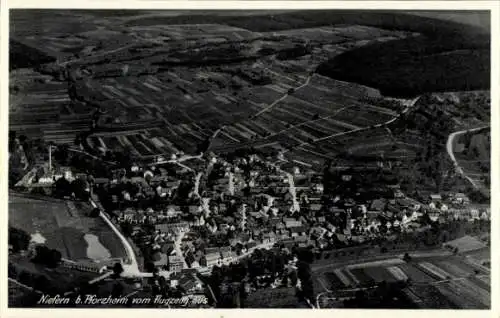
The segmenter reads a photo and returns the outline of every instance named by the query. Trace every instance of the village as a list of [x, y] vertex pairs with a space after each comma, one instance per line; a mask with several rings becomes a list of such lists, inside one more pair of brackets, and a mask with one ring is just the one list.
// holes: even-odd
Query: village
[[[381, 241], [394, 241], [398, 236], [427, 231], [433, 223], [446, 223], [452, 220], [464, 222], [488, 221], [490, 217], [489, 205], [474, 204], [464, 193], [447, 192], [431, 194], [423, 202], [407, 197], [397, 184], [387, 185], [385, 194], [379, 198], [368, 201], [328, 193], [330, 200], [325, 201], [323, 178], [321, 174], [310, 169], [301, 168], [281, 158], [263, 158], [253, 154], [231, 157], [230, 161], [211, 153], [192, 157], [184, 154], [172, 155], [169, 161], [159, 157], [148, 163], [135, 163], [128, 167], [112, 171], [108, 176], [93, 176], [73, 172], [69, 166], [48, 170], [52, 162], [38, 168], [47, 173], [30, 173], [17, 184], [18, 188], [31, 189], [44, 188], [47, 194], [71, 200], [89, 200], [128, 240], [124, 243], [132, 246], [137, 265], [136, 273], [127, 273], [127, 264], [131, 261], [130, 257], [121, 260], [127, 276], [165, 278], [172, 288], [180, 286], [185, 295], [203, 293], [206, 287], [197, 274], [210, 275], [214, 267], [230, 266], [250, 257], [257, 250], [266, 250], [287, 255], [288, 264], [276, 269], [271, 285], [261, 282], [266, 276], [265, 271], [246, 287], [249, 292], [266, 287], [277, 288], [291, 284], [281, 278], [294, 263], [293, 256], [297, 249], [311, 250], [317, 255], [325, 255], [329, 252]], [[78, 270], [98, 273], [103, 280], [111, 274], [116, 258], [105, 262], [95, 262], [84, 260], [73, 262], [65, 261], [64, 265]], [[341, 172], [341, 180], [350, 181], [355, 171]]]
[[[116, 15], [99, 11], [20, 11], [11, 14], [9, 100], [9, 282], [23, 307], [26, 290], [49, 295], [139, 298], [161, 301], [121, 304], [126, 306], [179, 308], [302, 307], [306, 308], [384, 306], [391, 308], [482, 308], [490, 306], [490, 103], [487, 31], [462, 29], [453, 23], [419, 17], [411, 14], [307, 12], [196, 15], [134, 10]], [[424, 72], [420, 81], [411, 55], [439, 74], [453, 74], [441, 81]], [[451, 67], [456, 59], [472, 66], [459, 73]], [[42, 22], [40, 30], [33, 28], [33, 18]], [[184, 301], [192, 298], [209, 300], [195, 303]]]

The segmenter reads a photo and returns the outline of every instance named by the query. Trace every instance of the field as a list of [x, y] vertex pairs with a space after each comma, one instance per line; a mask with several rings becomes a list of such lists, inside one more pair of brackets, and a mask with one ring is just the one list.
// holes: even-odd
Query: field
[[[39, 233], [45, 239], [45, 243], [48, 247], [56, 249], [61, 252], [63, 258], [67, 258], [73, 260], [115, 258], [125, 257], [125, 251], [119, 240], [108, 226], [99, 218], [91, 218], [85, 215], [89, 212], [90, 207], [81, 203], [47, 198], [43, 199], [10, 192], [9, 197], [9, 225], [23, 230], [29, 234]], [[96, 247], [91, 245], [96, 236], [103, 248], [100, 255], [95, 255]]]
[[79, 105], [78, 108], [70, 106], [71, 102], [68, 92], [66, 83], [52, 79], [52, 77], [29, 69], [19, 69], [11, 72], [10, 77], [11, 92], [9, 100], [9, 123], [10, 129], [15, 131], [19, 134], [34, 138], [42, 138], [48, 142], [54, 141], [60, 143], [72, 143], [77, 135], [82, 132], [88, 130], [92, 115], [92, 108]]
[[[397, 124], [402, 116], [415, 110], [415, 95], [430, 91], [488, 88], [488, 44], [487, 29], [455, 23], [452, 19], [436, 20], [428, 17], [390, 12], [335, 12], [303, 11], [270, 13], [265, 11], [235, 12], [190, 12], [125, 10], [114, 16], [103, 11], [40, 11], [12, 11], [11, 38], [58, 61], [38, 65], [35, 75], [25, 73], [25, 68], [11, 76], [18, 82], [36, 76], [36, 84], [19, 85], [12, 99], [11, 127], [25, 134], [40, 135], [54, 143], [72, 143], [79, 134], [85, 134], [87, 150], [99, 154], [102, 150], [126, 152], [143, 159], [180, 152], [192, 153], [209, 150], [220, 153], [229, 153], [242, 148], [253, 148], [269, 156], [281, 151], [290, 161], [305, 162], [320, 167], [330, 159], [343, 156], [349, 161], [359, 157], [359, 165], [376, 165], [379, 158], [410, 161], [427, 146], [420, 130], [393, 133], [391, 125]], [[442, 105], [460, 127], [489, 119], [489, 101], [463, 98], [458, 91], [450, 99], [460, 98], [456, 105]], [[404, 98], [396, 99], [384, 97], [392, 88], [404, 93]], [[31, 22], [34, 13], [42, 17], [35, 27]], [[425, 73], [414, 68], [423, 63], [428, 66]], [[424, 81], [416, 83], [414, 74], [418, 72]], [[35, 128], [32, 124], [35, 119], [44, 129]], [[434, 78], [431, 73], [446, 74]], [[337, 73], [350, 78], [337, 77]]]
[[[284, 17], [271, 18], [265, 14], [246, 15], [242, 17], [215, 15], [192, 16], [163, 14], [153, 15], [149, 12], [137, 12], [106, 19], [81, 11], [65, 15], [55, 12], [52, 19], [43, 19], [40, 31], [31, 34], [30, 15], [15, 11], [12, 15], [12, 35], [17, 40], [60, 59], [58, 63], [46, 64], [41, 67], [41, 73], [64, 77], [60, 66], [69, 65], [74, 84], [74, 92], [65, 91], [66, 84], [61, 83], [60, 106], [42, 98], [39, 107], [52, 107], [54, 112], [39, 112], [39, 122], [58, 121], [59, 127], [45, 126], [45, 139], [59, 143], [68, 143], [90, 126], [92, 108], [98, 106], [104, 111], [87, 143], [95, 149], [119, 150], [125, 148], [141, 158], [180, 151], [195, 152], [208, 138], [213, 151], [229, 151], [242, 147], [255, 146], [265, 151], [299, 146], [309, 141], [384, 122], [394, 118], [396, 111], [366, 101], [364, 97], [379, 97], [378, 90], [333, 80], [313, 74], [316, 66], [343, 52], [372, 43], [404, 38], [410, 34], [403, 26], [389, 29], [372, 25], [376, 19], [372, 19], [364, 25], [352, 15], [347, 14], [336, 23], [327, 27], [311, 18], [327, 19], [320, 13], [291, 15], [294, 24], [287, 26]], [[23, 98], [18, 104], [20, 110], [14, 119], [14, 128], [24, 132], [30, 129], [26, 111], [31, 105]], [[43, 92], [32, 86], [18, 88], [34, 97], [49, 93], [42, 84]], [[69, 33], [54, 31], [57, 22], [68, 26]], [[266, 20], [269, 30], [264, 31], [256, 19]], [[204, 19], [203, 28], [193, 22]], [[132, 122], [149, 128], [137, 129]], [[41, 11], [43, 17], [51, 14], [47, 11]], [[215, 137], [214, 132], [224, 126]], [[70, 98], [79, 102], [66, 102]], [[54, 116], [58, 111], [64, 115]]]
[[[328, 271], [316, 276], [315, 283], [317, 292], [330, 290], [340, 298], [344, 291], [352, 288], [366, 288], [382, 282], [390, 283], [401, 282], [407, 282], [407, 287], [403, 290], [415, 304], [422, 308], [441, 308], [440, 306], [447, 308], [487, 308], [491, 305], [489, 301], [490, 294], [489, 271], [480, 268], [469, 261], [467, 257], [451, 256], [453, 257], [437, 257], [417, 259], [407, 263], [400, 263], [393, 261], [386, 261], [377, 266], [366, 264], [351, 265], [346, 267]], [[472, 253], [470, 257], [476, 254], [479, 259], [487, 253], [484, 249]]]

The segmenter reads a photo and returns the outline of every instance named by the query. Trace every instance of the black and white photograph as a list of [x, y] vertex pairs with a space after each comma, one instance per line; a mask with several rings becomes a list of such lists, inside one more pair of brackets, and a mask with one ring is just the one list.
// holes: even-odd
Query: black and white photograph
[[179, 9], [8, 9], [8, 258], [8, 308], [131, 308], [180, 309], [185, 308], [298, 309], [491, 309], [490, 192], [491, 132], [490, 128], [491, 10], [450, 10], [290, 9], [237, 10]]

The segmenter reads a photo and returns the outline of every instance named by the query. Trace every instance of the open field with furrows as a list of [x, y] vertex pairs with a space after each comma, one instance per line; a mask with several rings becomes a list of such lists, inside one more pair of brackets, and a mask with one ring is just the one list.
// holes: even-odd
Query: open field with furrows
[[[315, 285], [319, 292], [329, 289], [334, 292], [354, 287], [369, 287], [382, 282], [390, 282], [407, 281], [409, 285], [404, 291], [422, 308], [441, 308], [437, 305], [443, 305], [447, 308], [488, 308], [490, 304], [490, 295], [489, 274], [470, 265], [461, 257], [455, 256], [445, 258], [414, 260], [408, 263], [402, 262], [389, 262], [385, 265], [379, 266], [359, 265], [340, 268], [323, 273], [315, 277]], [[463, 302], [458, 301], [463, 297]]]
[[93, 134], [86, 140], [92, 148], [96, 149], [101, 148], [107, 150], [122, 150], [127, 149], [134, 155], [143, 158], [148, 158], [157, 155], [171, 154], [176, 153], [182, 150], [184, 151], [195, 152], [199, 144], [203, 142], [209, 135], [205, 132], [200, 130], [194, 123], [193, 125], [171, 125], [167, 127], [113, 132], [101, 132]]
[[369, 40], [375, 38], [380, 38], [386, 36], [395, 36], [394, 32], [372, 27], [357, 25], [351, 26], [326, 27], [309, 28], [295, 29], [273, 32], [274, 34], [295, 37], [309, 40], [310, 41], [316, 41], [324, 43], [335, 44], [355, 40]]
[[[224, 150], [250, 146], [271, 152], [281, 149], [290, 149], [289, 155], [298, 154], [298, 159], [304, 161], [310, 159], [318, 164], [339, 152], [374, 155], [383, 152], [397, 158], [411, 157], [420, 150], [418, 143], [404, 140], [394, 141], [389, 134], [351, 134], [356, 138], [344, 140], [353, 131], [388, 121], [402, 109], [388, 108], [366, 102], [365, 97], [380, 97], [377, 90], [316, 75], [310, 77], [320, 66], [341, 54], [362, 48], [374, 48], [376, 53], [387, 44], [396, 51], [402, 46], [393, 42], [408, 44], [413, 50], [413, 43], [427, 43], [421, 37], [431, 37], [438, 30], [444, 33], [438, 37], [464, 32], [464, 39], [472, 40], [468, 47], [481, 47], [482, 38], [454, 23], [401, 14], [379, 12], [282, 12], [271, 15], [265, 11], [252, 13], [220, 12], [207, 13], [130, 11], [115, 16], [94, 14], [90, 11], [42, 11], [27, 13], [13, 10], [11, 35], [22, 43], [59, 59], [60, 65], [53, 63], [45, 73], [58, 74], [67, 64], [74, 78], [77, 96], [85, 103], [100, 107], [106, 112], [100, 118], [96, 135], [89, 138], [89, 144], [94, 147], [130, 147], [133, 153], [142, 157], [179, 150], [194, 151], [221, 127], [226, 126], [211, 143], [212, 148]], [[48, 139], [69, 142], [84, 129], [81, 104], [65, 105], [61, 111], [66, 116], [80, 115], [67, 121], [73, 124], [73, 130], [58, 126]], [[146, 131], [137, 131], [137, 127], [128, 124], [138, 121], [152, 127]], [[37, 30], [30, 24], [34, 13], [44, 18], [37, 20]], [[445, 49], [453, 46], [454, 37], [438, 47]], [[112, 133], [106, 129], [112, 125]]]
[[361, 164], [371, 162], [382, 156], [387, 159], [399, 160], [410, 159], [414, 157], [422, 147], [421, 138], [409, 139], [404, 139], [398, 138], [385, 128], [368, 126], [369, 127], [361, 127], [337, 132], [333, 132], [325, 136], [316, 135], [320, 138], [312, 140], [307, 140], [303, 143], [299, 143], [292, 146], [286, 154], [287, 157], [306, 162], [310, 162], [321, 166], [327, 159], [331, 159], [340, 154], [346, 155], [353, 163], [358, 162]]
[[[262, 69], [277, 82], [268, 88], [255, 86], [247, 82], [241, 92], [235, 92], [222, 86], [243, 82], [248, 79], [241, 79], [240, 75], [226, 69], [221, 72], [206, 71], [201, 69], [194, 73], [189, 69], [162, 72], [155, 75], [146, 75], [144, 80], [138, 82], [135, 77], [115, 76], [77, 83], [78, 95], [99, 101], [109, 116], [103, 116], [105, 121], [123, 125], [130, 121], [146, 121], [159, 118], [174, 124], [197, 121], [201, 118], [208, 119], [205, 126], [199, 123], [194, 128], [184, 124], [173, 127], [174, 139], [171, 143], [186, 145], [186, 150], [194, 149], [209, 133], [239, 117], [243, 118], [247, 115], [258, 111], [268, 102], [279, 97], [282, 92], [287, 90], [306, 76], [293, 73], [280, 74], [284, 72], [301, 72], [305, 70], [291, 61], [283, 61], [269, 67], [263, 64]], [[134, 54], [123, 54], [124, 50], [111, 48], [107, 41], [102, 43], [103, 38], [116, 36], [116, 31], [104, 29], [101, 25], [99, 30], [88, 30], [72, 37], [60, 35], [43, 38], [44, 41], [60, 42], [66, 40], [68, 44], [87, 41], [87, 52], [95, 62], [104, 58], [109, 62], [105, 65], [99, 65], [98, 69], [101, 73], [123, 71], [123, 65], [108, 64], [115, 59], [123, 59]], [[161, 26], [155, 30], [171, 34], [163, 34], [169, 38], [175, 38], [174, 32], [180, 37], [189, 33], [193, 39], [189, 45], [200, 46], [207, 45], [199, 37], [207, 32], [224, 33], [245, 31], [225, 26], [203, 25], [207, 28], [192, 27], [186, 26]], [[243, 132], [235, 128], [234, 132], [240, 136], [236, 137], [226, 133], [220, 135], [226, 138], [233, 142], [240, 141], [257, 136], [252, 128], [243, 127]], [[54, 135], [47, 133], [52, 140], [69, 142], [74, 139], [76, 133], [71, 134], [71, 129], [57, 128]], [[135, 153], [146, 156], [157, 151], [139, 141]], [[133, 37], [150, 37], [151, 28], [140, 28], [133, 30]], [[78, 110], [66, 105], [62, 111], [71, 113], [82, 110], [79, 104]], [[137, 71], [133, 64], [127, 65], [127, 74]], [[130, 144], [125, 135], [121, 143]], [[85, 58], [80, 58], [80, 63], [90, 62]], [[78, 132], [85, 130], [87, 124], [83, 124]], [[214, 92], [213, 85], [218, 86], [219, 92]], [[102, 55], [95, 51], [107, 49]], [[89, 140], [90, 145], [102, 144]], [[204, 87], [207, 82], [211, 84], [208, 89]], [[93, 46], [95, 40], [102, 41]], [[246, 30], [246, 35], [252, 34]]]
[[412, 285], [404, 290], [405, 294], [409, 296], [412, 301], [415, 302], [417, 306], [422, 309], [456, 309], [461, 308], [450, 299], [443, 295], [436, 286], [430, 285]]
[[[11, 27], [10, 32], [11, 37], [30, 47], [33, 47], [52, 57], [65, 59], [70, 57], [75, 53], [83, 49], [85, 45], [92, 45], [92, 40], [80, 35], [90, 31], [95, 31], [100, 29], [101, 25], [93, 19], [89, 19], [76, 13], [70, 14], [64, 10], [53, 10], [49, 11], [39, 10], [26, 10], [22, 11], [12, 10], [10, 14]], [[60, 27], [64, 24], [64, 28]]]
[[85, 259], [103, 259], [125, 257], [125, 251], [120, 241], [113, 231], [99, 218], [91, 218], [87, 216], [92, 208], [86, 204], [73, 201], [66, 201], [49, 198], [43, 198], [11, 192], [9, 196], [9, 226], [23, 230], [29, 234], [39, 233], [45, 240], [46, 246], [59, 250], [64, 258], [76, 260]]
[[47, 141], [52, 141], [58, 143], [64, 143], [73, 142], [78, 133], [88, 130], [91, 119], [93, 109], [84, 105], [72, 106], [69, 96], [66, 83], [53, 80], [50, 76], [46, 76], [28, 69], [16, 69], [11, 75], [9, 84], [11, 92], [9, 96], [9, 123], [10, 129], [27, 136], [37, 138], [42, 137]]
[[165, 130], [154, 129], [149, 130], [143, 130], [135, 132], [130, 132], [124, 133], [120, 132], [116, 133], [102, 133], [94, 134], [87, 139], [89, 145], [95, 149], [100, 148], [107, 150], [129, 149], [135, 155], [141, 157], [146, 157], [166, 153], [175, 153], [179, 151], [172, 142], [173, 138], [168, 139], [164, 136], [162, 134]]
[[[340, 133], [382, 123], [393, 118], [398, 114], [393, 110], [368, 103], [364, 99], [368, 96], [378, 96], [378, 92], [369, 88], [360, 86], [356, 87], [344, 82], [335, 81], [319, 76], [314, 75], [310, 80], [309, 84], [292, 93], [281, 95], [280, 99], [276, 102], [258, 112], [256, 116], [224, 130], [231, 138], [240, 142], [249, 142], [266, 144], [276, 142], [285, 147], [293, 147], [305, 142], [323, 138]], [[222, 149], [227, 144], [225, 140], [214, 139], [213, 145], [220, 144]], [[220, 135], [220, 139], [228, 136]]]
[[[112, 111], [124, 114], [114, 119], [123, 123], [132, 118], [146, 120], [148, 116], [160, 115], [158, 117], [173, 124], [185, 122], [198, 122], [194, 130], [201, 130], [201, 135], [188, 136], [186, 145], [197, 145], [190, 137], [206, 137], [207, 132], [213, 132], [221, 126], [260, 112], [272, 102], [282, 97], [291, 88], [298, 85], [306, 79], [305, 73], [293, 78], [298, 73], [284, 73], [290, 72], [290, 65], [296, 72], [298, 67], [291, 64], [286, 68], [288, 61], [272, 64], [268, 68], [263, 61], [252, 64], [252, 74], [259, 72], [271, 77], [276, 83], [260, 86], [252, 86], [246, 77], [236, 73], [227, 67], [206, 69], [200, 68], [195, 72], [188, 68], [178, 68], [177, 72], [169, 71], [146, 76], [139, 87], [132, 77], [106, 78], [92, 88], [106, 88], [98, 92], [108, 98], [119, 99], [121, 104], [127, 110], [119, 110], [120, 105], [116, 102]], [[355, 102], [356, 88], [350, 88], [348, 83], [337, 83], [325, 78], [313, 78], [311, 86], [305, 89], [313, 89], [308, 95], [319, 97], [320, 104], [333, 97], [328, 92], [334, 88], [338, 93], [335, 97], [339, 100], [337, 104], [331, 103], [331, 110], [326, 112], [325, 118], [309, 118], [304, 116], [304, 109], [311, 106], [308, 97], [296, 98], [292, 96], [283, 100], [283, 107], [277, 107], [277, 114], [272, 110], [263, 112], [261, 116], [252, 120], [243, 121], [228, 127], [218, 135], [219, 140], [215, 140], [214, 144], [240, 143], [264, 137], [266, 142], [276, 142], [272, 138], [285, 132], [296, 131], [298, 138], [293, 137], [299, 144], [306, 138], [314, 138], [313, 132], [329, 131], [338, 132], [343, 129], [357, 127], [341, 121], [346, 118], [357, 118], [364, 123], [371, 123], [369, 119], [359, 116], [349, 109], [362, 105], [368, 108], [366, 116], [372, 118], [372, 111], [383, 118], [393, 115], [391, 110]], [[140, 103], [146, 111], [140, 116], [133, 114], [132, 109], [138, 108]], [[361, 96], [377, 94], [374, 90], [364, 87]], [[235, 91], [231, 89], [233, 85], [241, 85], [242, 81], [244, 85]], [[317, 116], [321, 107], [316, 106], [318, 111], [311, 116]], [[208, 119], [204, 123], [200, 122], [200, 118]], [[345, 103], [350, 105], [335, 109]], [[168, 100], [161, 93], [168, 93]], [[191, 125], [187, 124], [184, 128], [189, 130]], [[332, 118], [338, 113], [339, 120]], [[206, 90], [207, 83], [211, 89]], [[132, 105], [125, 105], [124, 101]], [[182, 130], [178, 135], [182, 136]]]

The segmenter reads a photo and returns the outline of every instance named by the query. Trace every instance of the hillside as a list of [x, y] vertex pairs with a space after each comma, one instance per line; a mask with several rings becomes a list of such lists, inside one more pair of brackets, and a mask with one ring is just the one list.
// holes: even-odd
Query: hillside
[[[420, 35], [399, 40], [373, 44], [365, 46], [343, 53], [320, 65], [316, 71], [320, 74], [342, 80], [360, 83], [380, 89], [385, 95], [411, 97], [427, 92], [489, 89], [490, 83], [490, 54], [489, 50], [490, 40], [484, 30], [478, 28], [461, 25], [463, 32], [458, 35], [453, 28], [461, 28], [457, 25], [453, 25], [440, 29], [423, 28]], [[469, 41], [470, 37], [474, 37], [474, 41]]]

